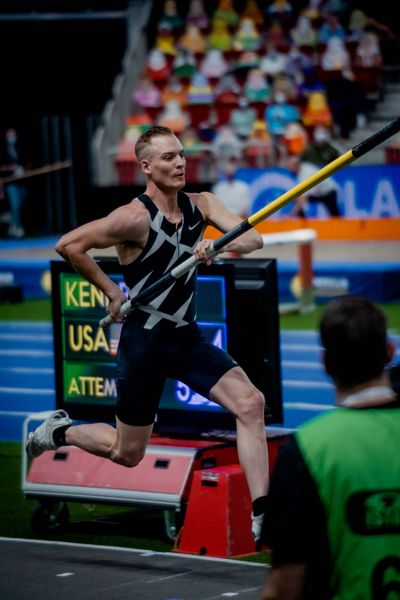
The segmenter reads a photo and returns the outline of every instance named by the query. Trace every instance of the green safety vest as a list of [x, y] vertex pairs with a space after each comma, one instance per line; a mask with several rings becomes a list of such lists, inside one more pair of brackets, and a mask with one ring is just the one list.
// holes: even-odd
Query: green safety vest
[[380, 408], [339, 408], [307, 423], [296, 432], [296, 438], [306, 464], [315, 482], [326, 513], [328, 537], [332, 561], [332, 573], [331, 582], [332, 598], [336, 600], [400, 600], [400, 408]]

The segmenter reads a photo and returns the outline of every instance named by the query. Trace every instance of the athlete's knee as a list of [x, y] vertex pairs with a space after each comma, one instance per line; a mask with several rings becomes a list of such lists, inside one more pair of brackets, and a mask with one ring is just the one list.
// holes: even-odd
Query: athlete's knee
[[251, 387], [243, 399], [239, 402], [237, 416], [241, 420], [246, 422], [264, 420], [265, 400], [264, 396], [261, 391], [254, 387]]
[[143, 458], [145, 454], [145, 448], [131, 448], [127, 450], [116, 449], [111, 452], [111, 460], [117, 464], [130, 468], [136, 467], [140, 463]]

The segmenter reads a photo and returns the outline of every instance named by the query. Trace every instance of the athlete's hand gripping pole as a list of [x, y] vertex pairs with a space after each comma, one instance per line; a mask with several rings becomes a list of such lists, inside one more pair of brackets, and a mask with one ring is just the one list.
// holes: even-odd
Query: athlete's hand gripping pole
[[[226, 245], [270, 216], [345, 166], [364, 155], [396, 133], [400, 131], [400, 116], [389, 124], [353, 148], [349, 150], [311, 176], [298, 184], [243, 221], [237, 226], [216, 240], [210, 246], [208, 252], [210, 258], [221, 252]], [[122, 305], [120, 311], [120, 315], [123, 319], [129, 312], [135, 309], [138, 305], [147, 303], [157, 296], [160, 291], [164, 290], [177, 279], [187, 273], [193, 268], [197, 266], [200, 262], [196, 257], [192, 256], [173, 269], [159, 280]], [[110, 325], [115, 321], [108, 315], [100, 321], [100, 326], [104, 328]]]

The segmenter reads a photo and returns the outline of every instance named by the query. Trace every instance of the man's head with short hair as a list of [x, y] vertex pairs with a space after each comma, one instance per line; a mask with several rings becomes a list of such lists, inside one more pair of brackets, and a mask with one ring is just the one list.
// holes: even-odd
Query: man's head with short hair
[[343, 389], [369, 382], [383, 374], [384, 368], [391, 357], [387, 336], [387, 322], [384, 313], [373, 302], [365, 298], [347, 296], [333, 301], [328, 305], [321, 318], [320, 325], [320, 338], [325, 351], [325, 365], [327, 373], [331, 376], [338, 387]]
[[137, 140], [135, 146], [135, 152], [137, 159], [139, 162], [143, 159], [148, 159], [150, 155], [151, 151], [151, 145], [153, 138], [160, 136], [175, 136], [175, 134], [170, 128], [162, 126], [153, 126], [142, 134], [140, 136]]

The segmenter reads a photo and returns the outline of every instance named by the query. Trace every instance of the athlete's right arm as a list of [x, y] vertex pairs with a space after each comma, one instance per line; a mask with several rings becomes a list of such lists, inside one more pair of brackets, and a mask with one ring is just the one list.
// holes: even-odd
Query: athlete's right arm
[[134, 242], [139, 240], [145, 229], [145, 225], [143, 211], [137, 209], [131, 204], [117, 209], [105, 217], [85, 224], [62, 236], [56, 244], [55, 249], [58, 254], [72, 265], [76, 271], [88, 281], [100, 289], [109, 299], [108, 311], [113, 320], [120, 321], [118, 315], [121, 304], [127, 300], [118, 285], [109, 278], [88, 253], [92, 249], [103, 249], [118, 245], [128, 240]]

